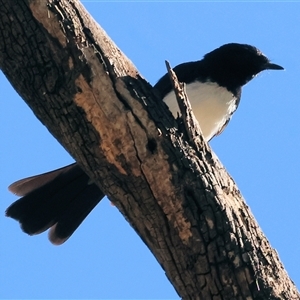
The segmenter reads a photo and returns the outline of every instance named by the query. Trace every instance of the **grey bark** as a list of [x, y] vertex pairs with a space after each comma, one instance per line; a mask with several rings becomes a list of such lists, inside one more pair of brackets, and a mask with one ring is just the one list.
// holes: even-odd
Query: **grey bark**
[[101, 28], [95, 22], [78, 1], [50, 1], [0, 0], [0, 68], [16, 90], [41, 121], [107, 195], [128, 221], [152, 252], [180, 296], [184, 299], [300, 299], [299, 293], [284, 269], [275, 250], [271, 246], [259, 227], [233, 180], [198, 133], [197, 139], [192, 141], [179, 131], [177, 124], [164, 104], [157, 97], [151, 87], [139, 74], [134, 66], [115, 45]]

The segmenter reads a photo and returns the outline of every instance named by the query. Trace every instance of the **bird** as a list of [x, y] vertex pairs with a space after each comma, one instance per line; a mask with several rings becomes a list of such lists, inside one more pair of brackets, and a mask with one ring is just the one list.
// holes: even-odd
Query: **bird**
[[[185, 83], [187, 95], [189, 99], [195, 116], [199, 123], [204, 138], [207, 142], [222, 132], [229, 122], [240, 103], [242, 87], [264, 70], [284, 70], [281, 66], [273, 63], [257, 48], [248, 44], [228, 43], [204, 55], [201, 60], [183, 63], [178, 65], [173, 69], [177, 76], [179, 81]], [[11, 192], [22, 197], [7, 207], [6, 216], [18, 220], [23, 231], [30, 235], [39, 234], [49, 229], [48, 238], [55, 245], [61, 245], [71, 236], [82, 222], [105, 195], [80, 167], [77, 163], [74, 163], [56, 170], [16, 181], [8, 187]], [[178, 114], [179, 110], [169, 77], [167, 73], [157, 81], [153, 87], [167, 105], [175, 118]]]

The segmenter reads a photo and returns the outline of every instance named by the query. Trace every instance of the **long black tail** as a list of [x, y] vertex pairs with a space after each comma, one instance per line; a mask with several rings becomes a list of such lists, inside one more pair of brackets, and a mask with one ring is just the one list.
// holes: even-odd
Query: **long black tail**
[[31, 235], [38, 234], [50, 228], [49, 233], [49, 240], [54, 244], [59, 245], [65, 242], [73, 233], [92, 210], [100, 201], [105, 196], [96, 184], [92, 183], [89, 178], [76, 163], [64, 167], [50, 172], [27, 178], [18, 181], [9, 186], [9, 190], [15, 194], [23, 197], [18, 200], [8, 207], [5, 215], [19, 221], [23, 231]]

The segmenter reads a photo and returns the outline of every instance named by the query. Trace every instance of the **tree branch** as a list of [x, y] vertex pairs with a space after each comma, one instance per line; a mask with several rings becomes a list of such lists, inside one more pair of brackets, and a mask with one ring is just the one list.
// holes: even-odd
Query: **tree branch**
[[139, 74], [137, 70], [84, 9], [78, 1], [42, 1], [0, 0], [0, 67], [13, 86], [41, 121], [98, 185], [126, 218], [155, 256], [180, 296], [185, 299], [300, 299], [299, 294], [283, 267], [278, 257], [259, 228], [235, 184], [203, 139], [198, 139], [192, 148], [181, 133], [166, 106], [156, 95], [152, 88]]
[[203, 140], [202, 132], [198, 122], [194, 114], [185, 89], [185, 84], [179, 82], [175, 72], [172, 70], [168, 61], [165, 61], [167, 69], [176, 97], [179, 108], [187, 135], [191, 144], [195, 146], [195, 142], [201, 137]]

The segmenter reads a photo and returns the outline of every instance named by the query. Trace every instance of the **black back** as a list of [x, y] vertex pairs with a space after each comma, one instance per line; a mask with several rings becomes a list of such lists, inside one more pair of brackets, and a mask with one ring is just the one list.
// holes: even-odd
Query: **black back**
[[[232, 44], [226, 44], [205, 55], [203, 59], [199, 61], [184, 63], [177, 66], [173, 69], [177, 76], [180, 82], [190, 83], [196, 80], [203, 82], [209, 81], [218, 83], [221, 86], [226, 88], [236, 96], [240, 94], [241, 87], [253, 78], [258, 73], [267, 68], [269, 62], [268, 58], [264, 55], [256, 48], [252, 46], [244, 44], [230, 43]], [[172, 90], [171, 83], [167, 73], [153, 86], [161, 93], [162, 98]]]

